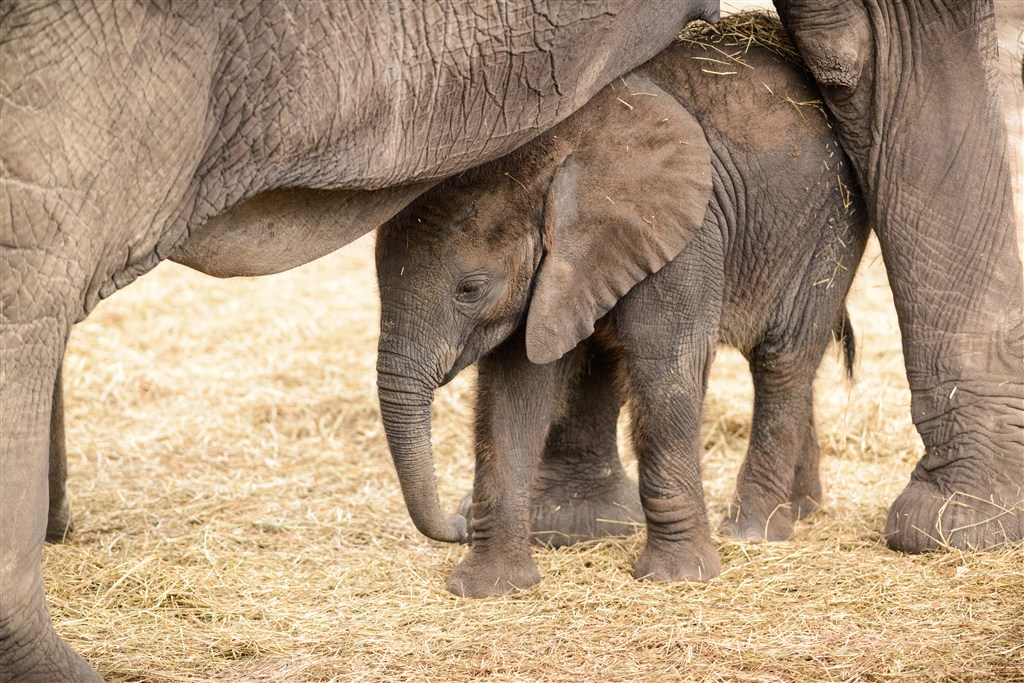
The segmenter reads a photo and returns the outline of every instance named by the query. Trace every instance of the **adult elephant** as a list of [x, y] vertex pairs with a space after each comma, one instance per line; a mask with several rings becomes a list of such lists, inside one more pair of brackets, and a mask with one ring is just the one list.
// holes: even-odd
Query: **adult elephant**
[[[581, 3], [511, 0], [498, 3], [343, 2], [127, 3], [56, 5], [14, 0], [0, 8], [0, 94], [4, 108], [0, 124], [0, 191], [2, 312], [0, 316], [0, 388], [3, 438], [0, 447], [0, 679], [97, 681], [100, 677], [55, 634], [44, 600], [39, 558], [49, 517], [51, 533], [68, 523], [64, 497], [61, 359], [72, 324], [84, 318], [97, 303], [168, 257], [217, 276], [268, 274], [294, 267], [334, 250], [382, 223], [436, 180], [506, 153], [579, 108], [596, 90], [665, 47], [691, 18], [715, 19], [718, 2], [615, 0]], [[54, 475], [48, 497], [48, 459]]]

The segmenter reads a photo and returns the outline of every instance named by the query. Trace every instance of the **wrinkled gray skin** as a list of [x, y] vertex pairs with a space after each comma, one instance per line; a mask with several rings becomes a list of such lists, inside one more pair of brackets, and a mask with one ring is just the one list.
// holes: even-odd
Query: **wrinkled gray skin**
[[0, 284], [0, 394], [2, 401], [0, 456], [0, 679], [97, 681], [100, 677], [54, 633], [45, 604], [39, 563], [43, 537], [62, 538], [71, 527], [66, 498], [60, 368], [69, 329], [103, 299], [168, 257], [218, 277], [279, 272], [330, 252], [374, 228], [439, 179], [507, 152], [570, 114], [610, 80], [658, 52], [694, 17], [713, 18], [718, 6], [696, 0], [652, 3], [616, 0], [577, 4], [513, 0], [507, 3], [331, 2], [172, 2], [56, 5], [14, 0], [0, 6]]
[[[38, 561], [46, 520], [45, 456], [60, 430], [60, 413], [51, 409], [60, 393], [57, 370], [70, 326], [104, 297], [172, 253], [196, 268], [222, 276], [280, 271], [344, 244], [394, 213], [421, 190], [397, 185], [430, 181], [508, 150], [568, 113], [604, 82], [667, 44], [693, 3], [639, 7], [627, 2], [553, 4], [541, 22], [513, 10], [502, 18], [454, 7], [450, 17], [421, 17], [397, 1], [356, 7], [377, 16], [339, 16], [312, 23], [305, 8], [244, 5], [238, 10], [202, 4], [161, 5], [39, 9], [14, 0], [0, 6], [0, 304], [0, 532], [0, 672], [10, 676], [85, 679], [96, 676], [53, 635], [44, 605]], [[1020, 472], [1024, 472], [1024, 378], [1021, 269], [1014, 240], [1005, 137], [983, 55], [994, 50], [990, 1], [888, 3], [806, 1], [779, 7], [822, 83], [877, 223], [902, 325], [916, 422], [928, 451], [890, 515], [889, 543], [909, 552], [949, 545], [985, 548], [1024, 537]], [[608, 443], [585, 435], [568, 439], [585, 454], [609, 455]], [[563, 21], [564, 15], [593, 10], [594, 20]], [[581, 405], [582, 424], [605, 419]], [[568, 460], [551, 459], [551, 476], [565, 478], [560, 465]], [[52, 501], [64, 500], [58, 475]], [[341, 12], [354, 5], [324, 3]]]
[[[912, 400], [912, 415], [926, 450], [907, 487], [890, 508], [885, 533], [889, 547], [906, 552], [923, 552], [945, 547], [982, 550], [1024, 540], [1024, 292], [1013, 214], [1006, 133], [996, 94], [993, 6], [991, 0], [777, 0], [777, 8], [836, 120], [836, 135], [850, 156], [878, 235], [899, 317]], [[557, 428], [574, 434], [575, 451], [546, 450], [539, 467], [541, 475], [532, 515], [569, 538], [582, 528], [576, 520], [550, 519], [545, 510], [572, 509], [585, 519], [606, 516], [629, 521], [621, 493], [629, 487], [615, 456], [611, 413], [599, 402], [581, 402]], [[592, 377], [589, 392], [614, 393], [608, 382]], [[591, 483], [583, 472], [607, 472], [590, 498]], [[571, 420], [592, 427], [575, 433]]]
[[[700, 475], [700, 414], [709, 369], [718, 340], [738, 347], [750, 361], [756, 396], [751, 442], [725, 528], [729, 533], [762, 541], [789, 538], [794, 518], [814, 510], [821, 493], [812, 399], [813, 376], [830, 341], [849, 330], [843, 303], [869, 232], [865, 210], [848, 194], [856, 182], [824, 115], [789, 104], [820, 97], [802, 71], [773, 53], [752, 46], [743, 57], [752, 66], [727, 79], [704, 73], [706, 48], [679, 43], [611, 85], [568, 120], [504, 158], [441, 183], [380, 229], [376, 251], [382, 303], [379, 380], [382, 417], [395, 460], [405, 491], [432, 477], [429, 412], [433, 390], [479, 358], [471, 547], [447, 584], [452, 593], [476, 597], [514, 592], [540, 580], [529, 552], [531, 482], [552, 423], [570, 406], [593, 400], [584, 384], [614, 367], [631, 406], [633, 438], [639, 461], [639, 493], [649, 533], [635, 570], [637, 579], [707, 580], [721, 568], [706, 519]], [[440, 514], [435, 498], [410, 505], [411, 517], [428, 536]], [[847, 360], [852, 363], [852, 339], [847, 339]], [[585, 529], [557, 530], [581, 537]], [[421, 239], [406, 239], [417, 228]]]
[[836, 132], [856, 170], [880, 244], [899, 317], [914, 420], [926, 449], [909, 482], [890, 509], [885, 532], [890, 547], [917, 553], [944, 547], [983, 549], [1024, 540], [1024, 286], [1013, 215], [1006, 132], [995, 85], [997, 46], [991, 0], [776, 0], [779, 12], [836, 118]]

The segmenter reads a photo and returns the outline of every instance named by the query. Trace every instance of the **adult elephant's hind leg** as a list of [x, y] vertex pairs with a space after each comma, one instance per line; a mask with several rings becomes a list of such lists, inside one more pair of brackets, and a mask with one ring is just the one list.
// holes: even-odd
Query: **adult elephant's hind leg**
[[[890, 507], [885, 532], [890, 548], [907, 552], [923, 552], [946, 547], [983, 550], [1024, 541], [1024, 289], [1016, 232], [1010, 204], [1009, 176], [1004, 165], [986, 162], [987, 176], [978, 169], [942, 169], [941, 177], [982, 177], [998, 199], [982, 209], [961, 202], [949, 207], [940, 191], [925, 196], [942, 199], [921, 219], [902, 224], [895, 220], [881, 223], [877, 230], [899, 317], [914, 421], [926, 450], [911, 474], [909, 484]], [[958, 220], [940, 221], [942, 208]], [[1001, 152], [987, 155], [990, 160], [1006, 156]]]
[[74, 530], [70, 507], [66, 491], [67, 465], [64, 426], [64, 411], [62, 381], [62, 370], [59, 364], [53, 391], [51, 407], [49, 450], [49, 502], [47, 526], [45, 540], [54, 543], [66, 541]]
[[40, 563], [42, 546], [47, 527], [50, 418], [57, 371], [65, 334], [53, 317], [24, 322], [15, 322], [7, 319], [0, 323], [0, 428], [0, 542], [0, 679], [22, 681], [100, 681], [98, 674], [59, 637], [53, 628], [45, 601]]

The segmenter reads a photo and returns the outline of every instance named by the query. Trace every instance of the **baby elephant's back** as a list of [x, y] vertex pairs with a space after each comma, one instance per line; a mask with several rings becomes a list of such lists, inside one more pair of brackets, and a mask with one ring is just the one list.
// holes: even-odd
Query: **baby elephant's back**
[[706, 220], [721, 229], [724, 248], [726, 303], [723, 320], [728, 329], [728, 318], [743, 318], [743, 329], [723, 330], [740, 348], [777, 322], [781, 306], [800, 305], [800, 294], [824, 280], [835, 291], [828, 305], [839, 313], [867, 236], [866, 218], [849, 161], [837, 142], [815, 84], [786, 51], [783, 29], [775, 17], [743, 15], [724, 18], [717, 28], [675, 43], [638, 70], [674, 96], [699, 120], [713, 152], [714, 195]]

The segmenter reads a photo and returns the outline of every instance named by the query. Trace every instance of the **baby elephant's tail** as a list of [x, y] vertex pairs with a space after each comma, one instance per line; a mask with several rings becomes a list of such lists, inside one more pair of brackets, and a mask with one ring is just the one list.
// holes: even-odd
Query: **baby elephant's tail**
[[854, 369], [856, 357], [856, 341], [848, 310], [844, 308], [843, 318], [839, 327], [834, 332], [837, 341], [842, 343], [843, 347], [845, 365], [848, 378], [852, 381], [854, 378]]

